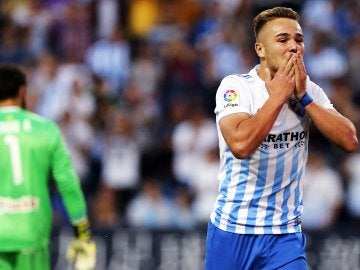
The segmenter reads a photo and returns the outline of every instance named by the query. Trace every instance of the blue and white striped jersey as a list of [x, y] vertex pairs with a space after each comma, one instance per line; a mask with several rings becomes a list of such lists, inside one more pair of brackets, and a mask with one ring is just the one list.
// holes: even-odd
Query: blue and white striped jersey
[[[239, 75], [231, 75], [224, 78], [217, 91], [215, 112], [219, 139], [220, 165], [218, 177], [219, 183], [219, 192], [211, 218], [212, 224], [225, 231], [243, 234], [277, 234], [301, 232], [301, 216], [303, 208], [301, 179], [304, 173], [308, 150], [308, 142], [309, 118], [302, 107], [295, 99], [284, 105], [270, 132], [256, 150], [247, 159], [239, 159], [235, 158], [226, 144], [219, 128], [219, 122], [222, 117], [233, 113], [244, 112], [254, 116], [269, 97], [263, 80], [258, 77], [257, 73], [258, 65], [247, 74]], [[335, 109], [322, 89], [307, 78], [307, 91], [316, 103], [328, 109]]]

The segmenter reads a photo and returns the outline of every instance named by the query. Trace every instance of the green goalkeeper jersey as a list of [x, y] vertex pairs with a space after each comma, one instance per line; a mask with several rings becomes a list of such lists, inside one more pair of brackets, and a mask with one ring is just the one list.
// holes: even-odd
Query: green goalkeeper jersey
[[49, 243], [50, 234], [52, 223], [52, 209], [49, 191], [49, 176], [52, 175], [56, 182], [57, 187], [61, 195], [72, 224], [86, 217], [86, 203], [81, 189], [79, 180], [74, 170], [69, 153], [59, 128], [54, 122], [15, 106], [0, 108], [0, 241], [0, 251], [14, 251], [42, 247]]

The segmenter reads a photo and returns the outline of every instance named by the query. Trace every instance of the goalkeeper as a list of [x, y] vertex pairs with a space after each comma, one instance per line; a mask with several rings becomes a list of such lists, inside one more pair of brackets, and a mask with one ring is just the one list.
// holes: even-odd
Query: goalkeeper
[[73, 261], [76, 270], [94, 270], [96, 258], [95, 245], [91, 238], [85, 200], [81, 189], [79, 180], [73, 168], [69, 154], [59, 128], [54, 122], [30, 112], [25, 109], [26, 82], [26, 75], [18, 66], [3, 63], [0, 67], [0, 205], [0, 270], [50, 270], [49, 240], [52, 223], [52, 211], [49, 193], [49, 175], [53, 175], [74, 229], [74, 239], [70, 244], [67, 255], [68, 259]]

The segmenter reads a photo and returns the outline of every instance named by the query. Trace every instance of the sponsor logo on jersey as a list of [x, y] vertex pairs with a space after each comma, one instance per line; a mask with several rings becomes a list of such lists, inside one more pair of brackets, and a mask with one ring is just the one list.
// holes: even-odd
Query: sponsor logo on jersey
[[8, 197], [0, 197], [0, 215], [3, 214], [12, 214], [25, 213], [32, 212], [39, 208], [39, 199], [38, 197], [28, 196], [23, 196], [21, 197], [16, 199]]
[[238, 105], [238, 93], [234, 90], [226, 90], [223, 97], [224, 101], [224, 108], [231, 107], [239, 106]]
[[296, 142], [294, 146], [295, 148], [301, 147], [305, 145], [307, 141], [308, 133], [307, 131], [302, 131], [300, 132], [288, 132], [277, 134], [268, 134], [268, 135], [263, 141], [260, 146], [260, 149], [264, 149], [266, 150], [270, 148], [270, 147], [276, 149], [286, 148], [290, 148], [291, 144], [291, 142]]

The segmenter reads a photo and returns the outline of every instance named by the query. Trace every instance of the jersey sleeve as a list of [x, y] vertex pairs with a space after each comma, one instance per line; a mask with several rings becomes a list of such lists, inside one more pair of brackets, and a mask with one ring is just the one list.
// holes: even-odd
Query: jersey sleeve
[[60, 130], [58, 126], [54, 122], [53, 127], [52, 146], [52, 163], [51, 165], [52, 173], [70, 219], [73, 224], [83, 219], [87, 216], [87, 212], [85, 199], [81, 187], [79, 179], [76, 173], [72, 163], [71, 157], [64, 140]]
[[310, 80], [308, 76], [307, 83], [307, 91], [308, 91], [310, 95], [317, 104], [327, 109], [331, 109], [335, 110], [334, 106], [333, 105], [322, 88]]
[[218, 88], [216, 95], [216, 102], [215, 113], [219, 121], [223, 117], [230, 114], [243, 112], [250, 114], [250, 98], [247, 90], [247, 86], [235, 75], [231, 75], [224, 78], [221, 82]]

